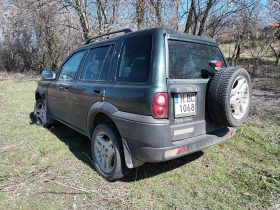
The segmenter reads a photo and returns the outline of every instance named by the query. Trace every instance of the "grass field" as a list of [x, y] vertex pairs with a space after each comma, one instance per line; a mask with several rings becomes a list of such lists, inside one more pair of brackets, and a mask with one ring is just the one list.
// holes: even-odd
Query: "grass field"
[[131, 171], [129, 176], [122, 180], [112, 183], [106, 181], [100, 177], [94, 169], [91, 162], [90, 141], [85, 137], [61, 124], [56, 125], [48, 130], [36, 125], [33, 115], [34, 93], [37, 83], [36, 81], [12, 80], [1, 80], [0, 86], [0, 209], [133, 209], [272, 209], [280, 209], [280, 125], [279, 94], [254, 91], [252, 112], [249, 121], [239, 128], [236, 136], [228, 141], [205, 150], [185, 157], [166, 162], [154, 164], [149, 163]]

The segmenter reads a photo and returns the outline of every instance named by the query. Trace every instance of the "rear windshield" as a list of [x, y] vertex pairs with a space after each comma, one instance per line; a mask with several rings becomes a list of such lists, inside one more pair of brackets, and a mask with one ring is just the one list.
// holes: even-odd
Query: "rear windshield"
[[180, 41], [168, 40], [169, 54], [169, 78], [174, 79], [181, 79], [204, 78], [208, 78], [209, 74], [214, 73], [214, 68], [209, 65], [210, 61], [214, 60], [218, 60], [222, 61], [224, 67], [225, 65], [221, 53], [218, 47], [201, 44]]

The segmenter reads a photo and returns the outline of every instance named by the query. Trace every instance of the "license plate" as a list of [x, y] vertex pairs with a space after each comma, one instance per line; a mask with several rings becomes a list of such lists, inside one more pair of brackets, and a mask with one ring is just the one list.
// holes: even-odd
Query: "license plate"
[[196, 114], [196, 94], [194, 93], [186, 93], [182, 94], [175, 94], [174, 97], [175, 115], [175, 117], [180, 117], [194, 115]]

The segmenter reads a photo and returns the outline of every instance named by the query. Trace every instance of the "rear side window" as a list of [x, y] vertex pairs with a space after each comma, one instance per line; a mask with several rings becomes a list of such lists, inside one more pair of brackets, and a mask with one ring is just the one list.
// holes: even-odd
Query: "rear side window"
[[108, 74], [110, 66], [112, 55], [113, 50], [113, 46], [104, 46], [106, 47], [102, 47], [91, 49], [86, 61], [81, 77], [81, 80], [102, 81], [106, 81]]
[[117, 81], [132, 82], [145, 82], [149, 79], [150, 71], [151, 54], [152, 46], [152, 38], [149, 34], [144, 36], [136, 36], [127, 38], [122, 48], [121, 57], [120, 62], [118, 66], [117, 77]]
[[169, 78], [174, 79], [185, 79], [200, 78], [204, 78], [208, 77], [208, 74], [214, 72], [214, 68], [210, 66], [209, 62], [213, 60], [218, 60], [222, 61], [224, 67], [225, 65], [222, 56], [218, 47], [201, 44], [196, 43], [192, 43], [180, 41], [168, 40], [169, 56]]

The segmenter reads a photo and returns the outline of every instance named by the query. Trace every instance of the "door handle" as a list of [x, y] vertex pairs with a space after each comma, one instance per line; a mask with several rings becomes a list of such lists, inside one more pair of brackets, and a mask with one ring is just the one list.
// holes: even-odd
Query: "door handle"
[[97, 89], [97, 88], [92, 91], [95, 93], [99, 93], [100, 95], [101, 89]]
[[60, 86], [59, 89], [61, 92], [63, 89], [68, 91], [69, 87], [67, 86]]

